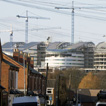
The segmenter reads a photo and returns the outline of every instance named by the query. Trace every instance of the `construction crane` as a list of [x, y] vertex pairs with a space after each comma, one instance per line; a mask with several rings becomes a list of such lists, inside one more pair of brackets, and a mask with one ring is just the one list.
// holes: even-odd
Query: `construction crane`
[[9, 32], [10, 34], [10, 40], [11, 44], [10, 42], [11, 46], [11, 50], [10, 50], [12, 53], [12, 47], [13, 43], [12, 45], [13, 41], [13, 32], [12, 28], [9, 30], [0, 30], [0, 34], [2, 32]]
[[[72, 22], [71, 29], [72, 27], [71, 38], [71, 42], [74, 43], [74, 14], [75, 16], [74, 11], [76, 9], [106, 9], [106, 6], [99, 6], [89, 7], [91, 6], [87, 7], [74, 7], [74, 1], [72, 1], [72, 7], [55, 7], [55, 9], [72, 9], [72, 14], [71, 12], [72, 18]], [[9, 1], [6, 0], [4, 0], [2, 1], [10, 3], [23, 6], [28, 7], [39, 9], [47, 11], [56, 12], [56, 13], [67, 14], [69, 15], [71, 13], [67, 13], [62, 11], [57, 11], [53, 9], [49, 8], [39, 7], [41, 6], [32, 5], [27, 3], [27, 4], [20, 2], [16, 2], [8, 0]], [[83, 17], [82, 15], [81, 17]]]
[[26, 11], [26, 16], [22, 16], [18, 15], [15, 17], [21, 18], [25, 18], [26, 19], [25, 23], [26, 21], [25, 25], [26, 23], [25, 34], [25, 43], [28, 43], [28, 20], [29, 18], [36, 19], [51, 19], [49, 18], [41, 17], [29, 16], [28, 15], [28, 11]]
[[[12, 26], [10, 30], [0, 30], [0, 33], [5, 32], [9, 32], [10, 34], [10, 38], [11, 50], [12, 52], [13, 42], [13, 32], [16, 31], [25, 31], [21, 29], [14, 30], [13, 31]], [[47, 28], [37, 28], [29, 29], [30, 31], [34, 31], [37, 30], [35, 31], [43, 30], [56, 29], [61, 29], [61, 27], [49, 27]]]
[[55, 7], [55, 9], [72, 9], [72, 15], [71, 13], [72, 17], [71, 20], [72, 18], [71, 23], [71, 43], [74, 43], [74, 1], [72, 1], [72, 8], [64, 7]]
[[12, 29], [10, 30], [0, 30], [0, 33], [5, 32], [10, 32], [10, 42], [13, 42], [13, 30]]
[[72, 9], [71, 16], [71, 43], [74, 43], [74, 10], [77, 9], [102, 9], [106, 8], [106, 7], [101, 6], [95, 7], [74, 7], [74, 1], [72, 1], [72, 7], [55, 7], [55, 9]]
[[[10, 32], [10, 42], [13, 42], [13, 32], [16, 31], [25, 31], [23, 29], [19, 29], [15, 30], [11, 29], [9, 30], [0, 30], [0, 33], [5, 32]], [[33, 28], [28, 30], [30, 31], [34, 31], [37, 30], [35, 31], [43, 30], [56, 29], [61, 29], [61, 27], [49, 27], [47, 28]]]

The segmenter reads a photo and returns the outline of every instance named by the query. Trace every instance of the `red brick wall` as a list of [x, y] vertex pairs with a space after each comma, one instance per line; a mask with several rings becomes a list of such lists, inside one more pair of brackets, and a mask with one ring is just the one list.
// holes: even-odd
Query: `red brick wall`
[[[21, 63], [23, 63], [23, 52], [19, 52], [19, 50], [16, 51], [16, 49], [13, 54], [13, 58], [17, 61]], [[29, 62], [28, 63], [33, 69], [34, 63], [33, 57], [32, 59], [30, 56], [29, 57], [27, 53], [25, 56], [25, 63]]]
[[19, 62], [22, 63], [23, 63], [23, 55], [21, 53], [19, 56]]
[[1, 81], [1, 85], [7, 89], [4, 90], [8, 91], [9, 89], [9, 68], [10, 66], [3, 62], [2, 63], [2, 68]]
[[[24, 69], [22, 68], [20, 68], [18, 74], [18, 89], [24, 89]], [[27, 69], [25, 69], [25, 73], [26, 75], [25, 74], [26, 87], [27, 89]]]
[[13, 58], [17, 61], [19, 61], [19, 52], [14, 52], [13, 54]]

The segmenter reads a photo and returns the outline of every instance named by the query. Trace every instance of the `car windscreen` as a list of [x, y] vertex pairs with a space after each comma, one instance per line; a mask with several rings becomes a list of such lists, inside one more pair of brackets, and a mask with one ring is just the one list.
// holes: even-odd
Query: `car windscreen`
[[37, 106], [37, 103], [31, 103], [33, 102], [29, 103], [18, 103], [11, 105], [14, 106]]

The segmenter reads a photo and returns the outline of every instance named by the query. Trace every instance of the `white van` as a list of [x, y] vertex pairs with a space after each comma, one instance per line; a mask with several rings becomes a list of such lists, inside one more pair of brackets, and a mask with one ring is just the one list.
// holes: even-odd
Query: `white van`
[[15, 97], [13, 100], [12, 106], [40, 106], [40, 104], [39, 97], [37, 96], [25, 96], [21, 97]]
[[106, 102], [98, 102], [97, 101], [96, 106], [106, 106]]

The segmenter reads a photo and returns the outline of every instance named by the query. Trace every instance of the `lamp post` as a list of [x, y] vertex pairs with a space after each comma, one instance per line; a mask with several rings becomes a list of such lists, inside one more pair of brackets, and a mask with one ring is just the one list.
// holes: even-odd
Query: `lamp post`
[[78, 88], [77, 91], [77, 95], [76, 106], [78, 106]]
[[47, 85], [48, 73], [49, 67], [47, 62], [47, 64], [46, 75], [45, 88], [45, 106], [47, 106], [46, 99], [46, 93]]
[[58, 78], [56, 79], [58, 80], [57, 83], [57, 87], [56, 100], [56, 106], [59, 106], [60, 99], [59, 98], [60, 92], [59, 94], [60, 88], [60, 77], [65, 75], [61, 74], [59, 74]]
[[25, 54], [23, 54], [23, 61], [24, 73], [24, 95], [26, 95], [26, 87], [25, 74], [26, 74], [25, 71]]
[[[76, 106], [78, 106], [78, 91], [81, 91], [81, 89], [77, 89], [77, 95]], [[81, 97], [80, 98], [81, 100]]]

